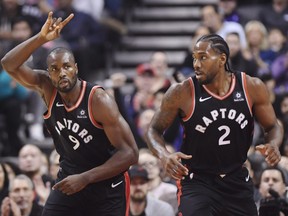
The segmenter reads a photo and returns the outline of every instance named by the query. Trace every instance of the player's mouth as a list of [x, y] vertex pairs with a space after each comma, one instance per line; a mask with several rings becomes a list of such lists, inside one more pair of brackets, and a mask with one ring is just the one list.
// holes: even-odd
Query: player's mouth
[[68, 79], [61, 79], [59, 82], [59, 86], [62, 87], [64, 87], [68, 85], [69, 83]]

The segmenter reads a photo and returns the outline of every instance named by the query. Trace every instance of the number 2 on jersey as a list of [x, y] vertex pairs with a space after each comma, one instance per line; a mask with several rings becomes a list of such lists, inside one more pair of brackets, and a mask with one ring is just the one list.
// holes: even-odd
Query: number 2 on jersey
[[230, 140], [226, 139], [230, 133], [230, 128], [228, 126], [224, 125], [222, 126], [221, 126], [217, 129], [220, 131], [224, 130], [224, 134], [219, 138], [218, 143], [220, 145], [225, 145], [230, 144]]

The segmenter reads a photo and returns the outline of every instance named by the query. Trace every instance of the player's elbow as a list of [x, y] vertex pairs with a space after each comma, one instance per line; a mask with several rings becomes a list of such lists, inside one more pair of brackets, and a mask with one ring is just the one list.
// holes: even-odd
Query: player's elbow
[[128, 157], [126, 158], [129, 158], [130, 165], [132, 165], [138, 163], [139, 153], [137, 146], [136, 148], [129, 148], [131, 149], [127, 152], [128, 156], [127, 154]]
[[4, 70], [9, 73], [9, 72], [13, 71], [13, 65], [7, 56], [6, 54], [1, 60], [1, 64]]

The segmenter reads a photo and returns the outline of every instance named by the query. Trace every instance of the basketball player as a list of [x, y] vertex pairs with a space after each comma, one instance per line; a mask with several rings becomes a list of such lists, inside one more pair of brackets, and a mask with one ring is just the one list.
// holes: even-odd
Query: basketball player
[[[229, 49], [223, 38], [215, 34], [202, 36], [194, 46], [193, 55], [193, 64], [196, 75], [185, 80], [181, 83], [173, 85], [166, 93], [159, 109], [155, 114], [149, 127], [147, 134], [149, 148], [162, 162], [166, 172], [178, 181], [178, 191], [179, 215], [188, 216], [257, 216], [257, 210], [253, 198], [253, 184], [249, 176], [248, 170], [243, 165], [247, 158], [247, 152], [251, 144], [253, 133], [253, 120], [255, 116], [266, 132], [266, 143], [257, 147], [264, 155], [269, 165], [274, 166], [280, 161], [280, 154], [278, 148], [282, 140], [283, 134], [282, 129], [277, 122], [273, 109], [269, 101], [269, 96], [264, 84], [257, 78], [253, 78], [241, 72], [233, 72], [228, 65]], [[180, 117], [185, 131], [181, 152], [169, 153], [165, 147], [165, 143], [162, 134], [178, 115]]]
[[62, 48], [57, 48], [51, 51], [47, 58], [48, 71], [34, 70], [28, 67], [25, 62], [37, 48], [47, 42], [58, 38], [63, 27], [73, 18], [73, 14], [69, 15], [65, 20], [53, 18], [51, 11], [46, 21], [39, 33], [19, 45], [6, 54], [2, 61], [5, 70], [16, 80], [23, 85], [40, 93], [47, 106], [47, 111], [44, 115], [45, 123], [54, 141], [56, 149], [60, 156], [60, 170], [55, 184], [45, 205], [43, 213], [44, 216], [88, 216], [95, 215], [100, 216], [109, 215], [113, 216], [128, 215], [129, 197], [129, 179], [127, 171], [130, 166], [138, 161], [138, 150], [130, 129], [118, 110], [116, 102], [100, 87], [77, 78], [78, 70], [73, 54], [69, 50]]

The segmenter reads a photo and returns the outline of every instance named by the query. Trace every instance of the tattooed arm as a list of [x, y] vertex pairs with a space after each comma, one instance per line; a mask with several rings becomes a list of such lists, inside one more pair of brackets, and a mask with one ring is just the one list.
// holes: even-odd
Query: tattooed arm
[[185, 117], [189, 111], [192, 98], [191, 93], [191, 89], [188, 79], [183, 82], [172, 85], [166, 93], [163, 99], [160, 108], [156, 112], [150, 124], [147, 134], [147, 143], [149, 148], [155, 156], [160, 159], [166, 172], [172, 177], [177, 180], [181, 179], [183, 176], [188, 174], [188, 169], [181, 164], [181, 159], [188, 159], [192, 157], [179, 152], [177, 152], [172, 154], [168, 152], [165, 146], [166, 145], [163, 136], [164, 131], [169, 127], [177, 116]]

